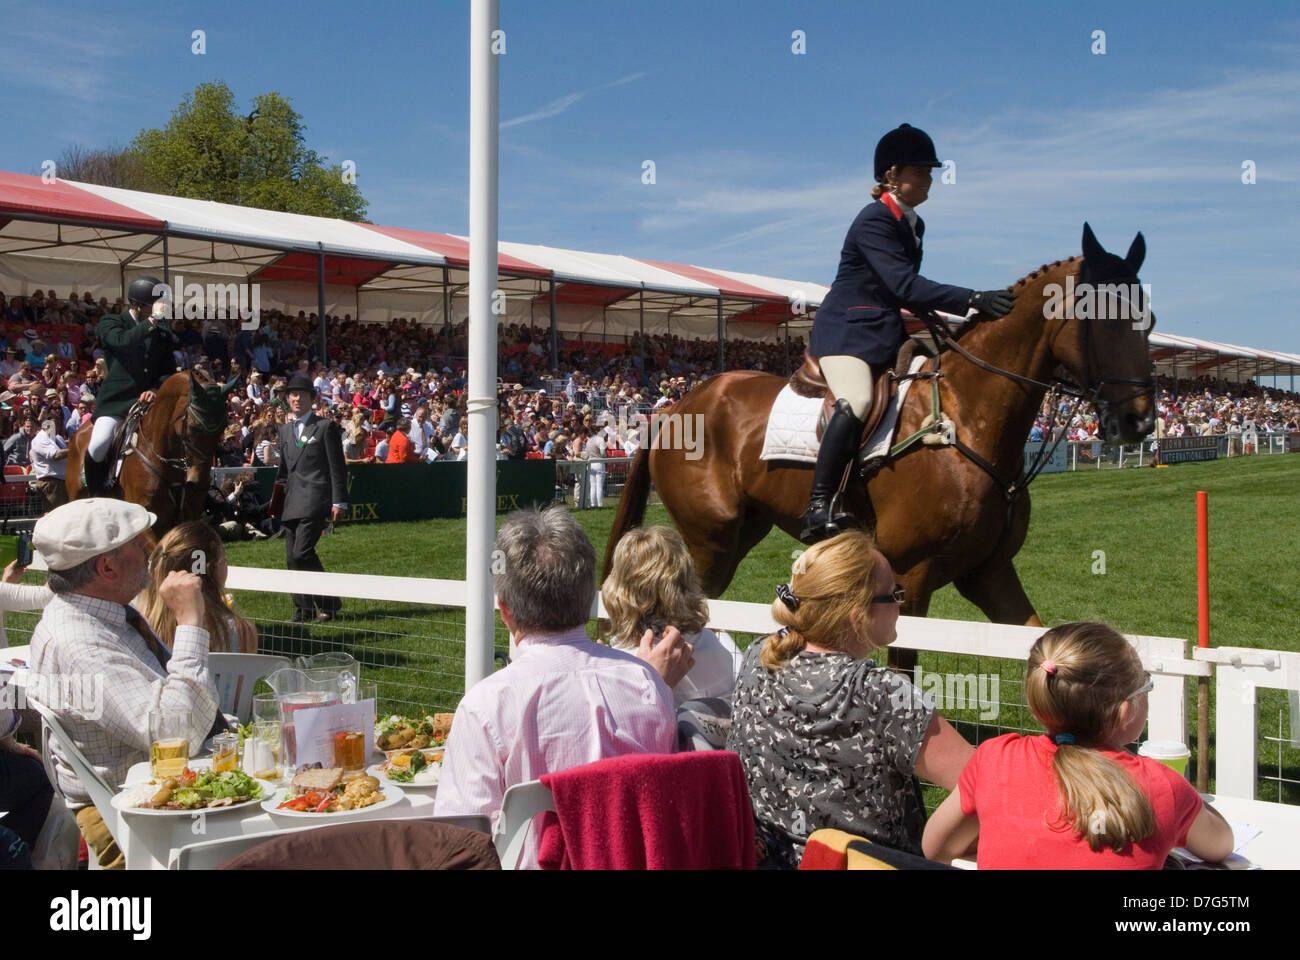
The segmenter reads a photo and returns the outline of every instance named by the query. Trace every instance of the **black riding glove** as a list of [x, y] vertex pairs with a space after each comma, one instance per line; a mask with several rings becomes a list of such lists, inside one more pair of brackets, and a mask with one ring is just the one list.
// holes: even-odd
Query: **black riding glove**
[[1008, 290], [979, 291], [973, 292], [968, 303], [979, 312], [995, 318], [999, 318], [1009, 313], [1014, 304], [1014, 298]]

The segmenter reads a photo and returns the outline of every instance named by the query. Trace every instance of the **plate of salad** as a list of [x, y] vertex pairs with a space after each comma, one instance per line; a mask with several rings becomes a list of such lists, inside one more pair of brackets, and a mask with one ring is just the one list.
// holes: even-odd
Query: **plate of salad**
[[420, 716], [408, 716], [394, 715], [381, 719], [376, 723], [375, 736], [375, 747], [390, 756], [395, 751], [444, 747], [454, 714], [445, 713]]
[[239, 808], [265, 800], [267, 788], [259, 781], [238, 770], [214, 774], [211, 770], [194, 771], [188, 768], [178, 777], [150, 781], [130, 787], [112, 798], [112, 806], [119, 811], [134, 814], [161, 816], [189, 816], [196, 812], [213, 813]]
[[374, 765], [367, 769], [367, 773], [383, 782], [400, 784], [405, 787], [436, 789], [440, 781], [443, 750], [413, 750], [389, 755], [389, 759], [383, 763]]

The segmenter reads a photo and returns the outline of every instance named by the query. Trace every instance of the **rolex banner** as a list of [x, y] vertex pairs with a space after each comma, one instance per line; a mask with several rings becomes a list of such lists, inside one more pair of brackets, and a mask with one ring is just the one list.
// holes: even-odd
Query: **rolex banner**
[[[373, 522], [465, 517], [466, 511], [467, 462], [437, 462], [432, 464], [354, 464], [348, 466], [348, 513], [343, 522]], [[497, 513], [550, 503], [555, 497], [556, 469], [553, 460], [498, 460], [497, 465]]]

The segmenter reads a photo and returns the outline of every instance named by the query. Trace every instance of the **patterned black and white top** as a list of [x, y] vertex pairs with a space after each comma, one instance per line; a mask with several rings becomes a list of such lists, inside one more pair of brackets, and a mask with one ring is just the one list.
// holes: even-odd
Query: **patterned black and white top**
[[798, 653], [782, 670], [768, 671], [759, 658], [767, 638], [753, 643], [746, 652], [736, 684], [727, 748], [740, 754], [751, 796], [759, 839], [765, 852], [764, 865], [796, 869], [808, 835], [820, 828], [837, 828], [919, 856], [926, 816], [914, 766], [934, 709], [909, 681], [867, 659], [855, 659], [845, 654]]

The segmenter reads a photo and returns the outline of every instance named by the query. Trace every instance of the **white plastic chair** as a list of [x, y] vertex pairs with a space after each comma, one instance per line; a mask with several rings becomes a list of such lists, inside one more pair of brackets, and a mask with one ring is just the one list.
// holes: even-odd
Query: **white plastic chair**
[[209, 669], [218, 695], [219, 709], [222, 713], [237, 716], [241, 721], [251, 716], [253, 695], [257, 680], [267, 676], [279, 669], [293, 666], [287, 658], [273, 655], [233, 653], [209, 653]]
[[513, 870], [517, 867], [529, 829], [534, 817], [541, 813], [555, 810], [553, 795], [548, 787], [538, 780], [511, 786], [504, 794], [499, 818], [493, 840], [503, 870]]
[[[28, 699], [28, 704], [38, 712], [42, 720], [41, 754], [46, 771], [57, 794], [67, 800], [60, 788], [54, 765], [51, 738], [57, 737], [60, 755], [72, 770], [90, 797], [110, 834], [118, 844], [119, 848], [123, 848], [125, 825], [111, 803], [114, 793], [107, 783], [94, 769], [75, 744], [55, 715], [47, 707]], [[94, 854], [89, 857], [91, 869], [100, 869]]]
[[241, 853], [284, 834], [304, 830], [321, 829], [325, 825], [313, 827], [291, 828], [192, 843], [181, 847], [173, 853], [169, 866], [170, 870], [212, 870]]

